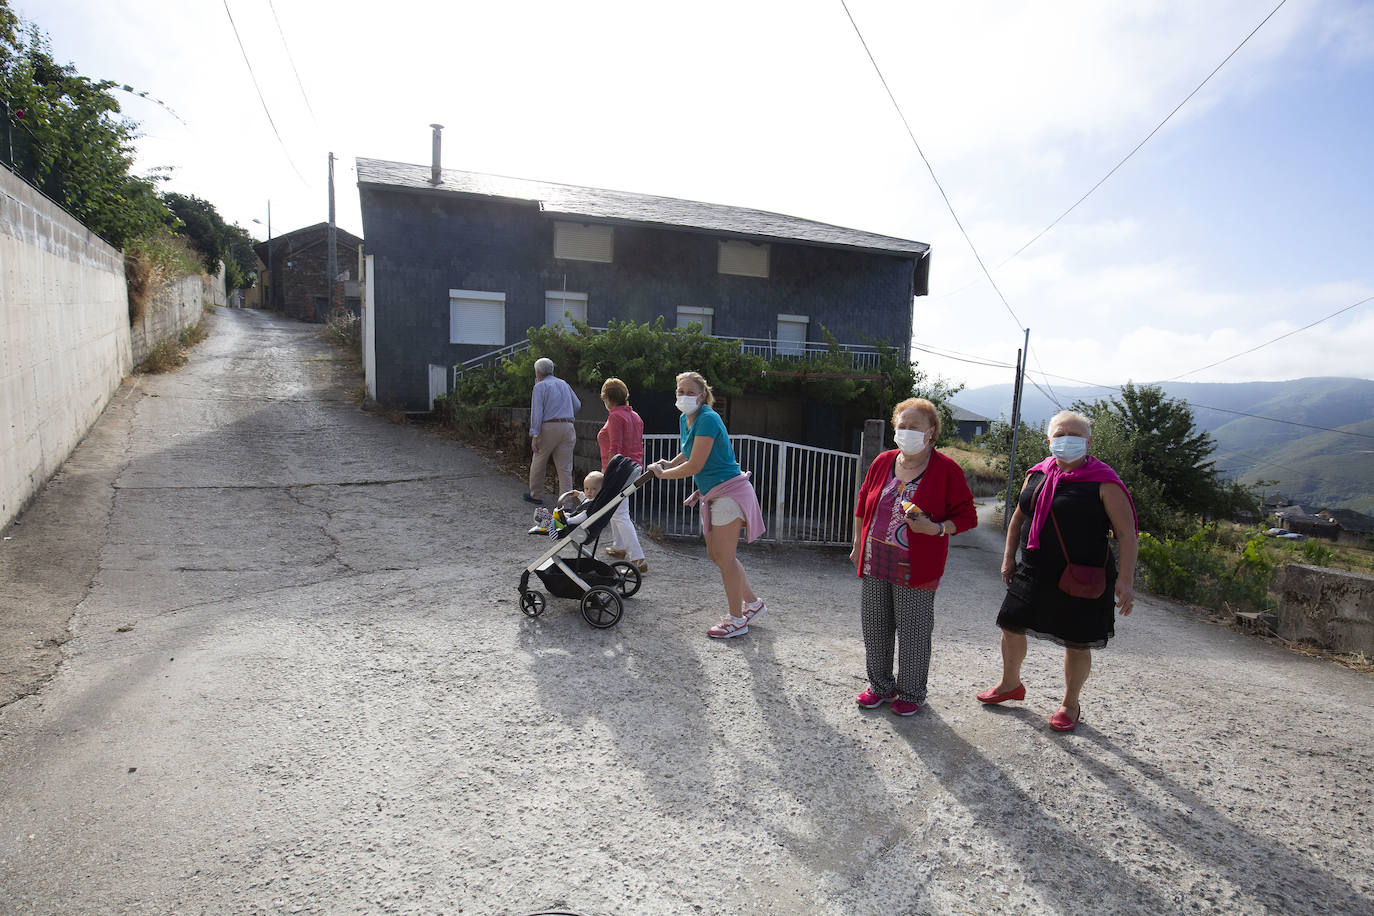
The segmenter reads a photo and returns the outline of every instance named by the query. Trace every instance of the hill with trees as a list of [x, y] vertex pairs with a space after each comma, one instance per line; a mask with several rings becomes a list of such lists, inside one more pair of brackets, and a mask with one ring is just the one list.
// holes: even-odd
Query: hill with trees
[[[1269, 480], [1268, 492], [1280, 491], [1296, 502], [1320, 508], [1348, 508], [1367, 513], [1374, 511], [1374, 388], [1374, 380], [1314, 377], [1287, 381], [1239, 383], [1162, 383], [1156, 386], [1165, 396], [1188, 403], [1198, 428], [1216, 443], [1212, 460], [1222, 476], [1250, 484]], [[965, 390], [956, 397], [958, 405], [993, 418], [1010, 414], [1011, 384]], [[1029, 385], [1023, 393], [1023, 420], [1043, 439], [1044, 422], [1059, 409], [1045, 394]], [[1100, 398], [1110, 390], [1097, 387], [1055, 387], [1054, 393], [1063, 404]]]

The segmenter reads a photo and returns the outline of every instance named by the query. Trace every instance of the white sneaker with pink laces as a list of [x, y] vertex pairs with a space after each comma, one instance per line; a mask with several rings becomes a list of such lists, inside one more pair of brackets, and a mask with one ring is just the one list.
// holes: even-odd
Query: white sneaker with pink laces
[[727, 615], [717, 624], [707, 629], [706, 634], [712, 638], [730, 638], [748, 633], [748, 622], [744, 618]]
[[753, 620], [767, 611], [767, 607], [763, 599], [761, 597], [751, 604], [746, 602], [743, 607], [743, 617], [747, 624]]

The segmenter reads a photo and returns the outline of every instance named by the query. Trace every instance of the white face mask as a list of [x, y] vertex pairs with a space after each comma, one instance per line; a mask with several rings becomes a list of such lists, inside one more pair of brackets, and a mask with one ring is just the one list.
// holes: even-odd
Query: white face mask
[[894, 440], [899, 449], [906, 454], [916, 454], [924, 449], [926, 438], [926, 433], [920, 430], [910, 429], [897, 429], [894, 434]]
[[686, 395], [677, 396], [676, 403], [677, 408], [681, 413], [689, 415], [698, 411], [699, 407], [699, 400], [698, 396]]
[[1070, 463], [1083, 457], [1087, 450], [1087, 442], [1086, 437], [1065, 435], [1050, 440], [1049, 445], [1051, 453], [1056, 458]]

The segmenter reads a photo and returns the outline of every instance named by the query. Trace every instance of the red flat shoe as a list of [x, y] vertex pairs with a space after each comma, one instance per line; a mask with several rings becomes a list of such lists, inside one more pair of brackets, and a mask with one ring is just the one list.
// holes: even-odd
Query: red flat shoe
[[1023, 700], [1027, 694], [1023, 683], [1009, 691], [998, 693], [993, 688], [977, 694], [977, 699], [986, 704], [995, 704], [1015, 700]]
[[1074, 730], [1081, 719], [1081, 707], [1072, 718], [1068, 714], [1062, 711], [1058, 711], [1050, 718], [1049, 723], [1050, 727], [1054, 730], [1062, 732], [1066, 732]]

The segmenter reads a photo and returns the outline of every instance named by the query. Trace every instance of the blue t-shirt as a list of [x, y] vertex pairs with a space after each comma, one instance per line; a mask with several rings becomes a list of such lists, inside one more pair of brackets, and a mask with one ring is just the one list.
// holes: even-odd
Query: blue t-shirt
[[722, 419], [710, 406], [702, 405], [696, 414], [691, 417], [691, 427], [686, 414], [679, 417], [681, 452], [690, 460], [696, 437], [709, 437], [714, 440], [710, 453], [700, 472], [694, 476], [695, 487], [704, 495], [717, 485], [740, 475], [741, 470]]

